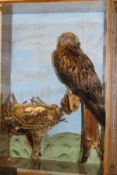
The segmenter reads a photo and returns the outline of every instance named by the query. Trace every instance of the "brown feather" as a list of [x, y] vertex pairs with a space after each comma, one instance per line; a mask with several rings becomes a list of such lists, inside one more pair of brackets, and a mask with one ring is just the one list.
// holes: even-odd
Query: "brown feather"
[[77, 41], [77, 37], [73, 34], [68, 32], [69, 33], [62, 34], [61, 38], [60, 36], [59, 38], [56, 50], [53, 53], [52, 60], [56, 73], [58, 77], [67, 87], [71, 89], [73, 93], [79, 96], [87, 107], [93, 114], [101, 125], [104, 127], [105, 125], [105, 118], [104, 99], [104, 95], [100, 80], [99, 79], [95, 71], [93, 64], [87, 55], [83, 53], [83, 52], [80, 47], [80, 45]]

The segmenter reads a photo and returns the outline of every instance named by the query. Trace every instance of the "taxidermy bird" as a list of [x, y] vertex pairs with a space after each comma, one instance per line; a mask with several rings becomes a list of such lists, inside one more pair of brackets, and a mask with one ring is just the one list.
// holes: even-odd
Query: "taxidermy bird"
[[80, 97], [80, 99], [92, 113], [93, 115], [104, 128], [105, 126], [105, 119], [104, 98], [104, 94], [102, 86], [94, 67], [94, 66], [89, 57], [84, 53], [80, 47], [80, 43], [79, 39], [75, 34], [70, 32], [66, 32], [61, 35], [58, 39], [57, 45], [55, 50], [52, 55], [52, 61], [57, 75], [61, 82], [62, 81], [67, 87], [67, 88], [71, 89], [72, 92], [79, 97]]

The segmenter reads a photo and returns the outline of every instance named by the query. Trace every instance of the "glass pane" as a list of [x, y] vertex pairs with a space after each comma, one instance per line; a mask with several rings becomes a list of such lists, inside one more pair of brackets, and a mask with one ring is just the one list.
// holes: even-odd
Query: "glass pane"
[[[57, 75], [54, 67], [52, 63], [52, 54], [56, 47], [58, 39], [64, 32], [70, 32], [79, 37], [80, 43], [80, 47], [85, 54], [89, 57], [93, 64], [99, 78], [102, 83], [102, 76], [104, 79], [104, 51], [103, 47], [104, 31], [104, 12], [101, 8], [97, 10], [92, 9], [88, 12], [88, 6], [80, 9], [82, 3], [36, 3], [38, 4], [4, 5], [3, 8], [2, 23], [3, 27], [2, 46], [2, 116], [2, 130], [1, 141], [6, 139], [5, 143], [1, 144], [1, 148], [7, 145], [6, 151], [1, 151], [1, 155], [4, 152], [6, 156], [11, 156], [11, 162], [6, 162], [10, 166], [14, 166], [20, 168], [26, 168], [37, 169], [60, 172], [88, 174], [96, 174], [99, 170], [100, 164], [102, 157], [101, 128], [92, 111], [86, 108], [84, 100], [82, 104], [82, 94], [78, 95], [73, 89], [61, 82]], [[86, 164], [81, 165], [81, 162]], [[88, 100], [90, 101], [90, 95]], [[103, 87], [103, 82], [101, 86]]]

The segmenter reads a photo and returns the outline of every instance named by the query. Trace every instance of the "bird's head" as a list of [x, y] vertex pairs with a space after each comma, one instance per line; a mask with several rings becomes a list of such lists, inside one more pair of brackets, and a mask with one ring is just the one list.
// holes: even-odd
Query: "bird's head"
[[74, 45], [79, 47], [80, 46], [80, 42], [79, 37], [74, 34], [75, 33], [69, 32], [64, 32], [66, 33], [62, 33], [61, 36], [59, 36], [57, 44], [57, 47], [61, 48], [68, 45]]

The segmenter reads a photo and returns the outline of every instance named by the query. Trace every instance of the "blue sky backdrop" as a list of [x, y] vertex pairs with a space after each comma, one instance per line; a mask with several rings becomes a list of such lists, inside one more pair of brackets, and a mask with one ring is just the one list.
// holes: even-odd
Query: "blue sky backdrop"
[[[50, 104], [54, 103], [59, 105], [61, 98], [65, 95], [66, 88], [57, 78], [53, 69], [51, 61], [51, 55], [56, 46], [57, 39], [60, 34], [64, 32], [72, 32], [76, 33], [79, 37], [81, 42], [81, 47], [91, 59], [100, 78], [102, 77], [103, 53], [103, 35], [104, 15], [101, 11], [96, 13], [92, 12], [88, 13], [85, 12], [81, 13], [66, 13], [26, 14], [14, 14], [13, 18], [12, 49], [12, 73], [11, 77], [12, 81], [12, 91], [16, 96], [17, 100], [20, 102], [30, 99], [34, 96], [36, 97], [38, 96], [44, 101]], [[65, 115], [69, 123], [61, 123], [54, 127], [49, 133], [52, 134], [66, 131], [80, 133], [81, 127], [81, 110], [69, 116]]]

